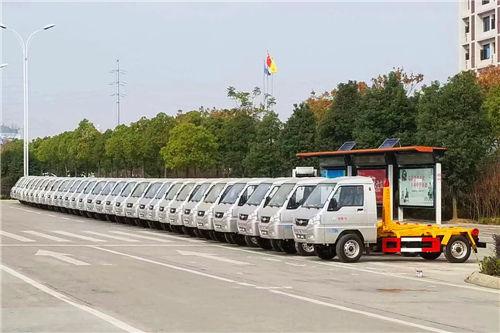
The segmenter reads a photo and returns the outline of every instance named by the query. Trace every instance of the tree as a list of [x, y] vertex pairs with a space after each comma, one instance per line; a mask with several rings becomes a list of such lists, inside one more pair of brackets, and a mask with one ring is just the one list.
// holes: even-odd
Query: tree
[[317, 95], [316, 92], [312, 91], [310, 96], [305, 102], [308, 106], [310, 111], [314, 114], [317, 122], [322, 122], [327, 112], [331, 107], [333, 102], [333, 97], [334, 93], [327, 92]]
[[1, 197], [5, 198], [9, 196], [11, 188], [15, 183], [23, 174], [23, 140], [14, 140], [9, 142], [5, 143], [0, 146], [1, 184]]
[[453, 196], [453, 217], [457, 219], [457, 196], [465, 192], [474, 181], [482, 161], [492, 146], [492, 140], [490, 128], [482, 104], [483, 100], [481, 91], [473, 72], [463, 72], [451, 78], [444, 86], [436, 82], [429, 86], [423, 88], [417, 107], [418, 115], [416, 120], [418, 127], [417, 139], [419, 143], [434, 146], [442, 146], [448, 148], [443, 161], [443, 171], [448, 185]]
[[94, 145], [101, 134], [89, 120], [83, 119], [73, 133], [74, 137], [73, 143], [70, 152], [74, 157], [79, 170], [87, 174], [88, 174], [92, 171], [96, 170], [99, 156], [95, 155]]
[[402, 145], [410, 145], [414, 143], [414, 134], [416, 130], [415, 119], [415, 106], [417, 99], [416, 97], [408, 97], [405, 87], [405, 83], [401, 80], [401, 75], [393, 71], [380, 80], [376, 80], [371, 88], [367, 89], [360, 100], [356, 124], [354, 128], [353, 133], [359, 147], [371, 148], [380, 145], [387, 137], [395, 137], [399, 138]]
[[215, 164], [215, 160], [214, 156], [218, 148], [215, 137], [208, 130], [201, 126], [198, 126], [188, 122], [181, 122], [174, 127], [170, 133], [170, 137], [166, 146], [161, 149], [161, 154], [167, 167], [174, 170], [184, 170], [189, 177], [189, 170], [193, 170], [196, 176], [197, 169], [205, 170], [209, 169]]
[[336, 149], [346, 141], [354, 140], [353, 130], [358, 117], [361, 95], [356, 81], [350, 81], [347, 83], [340, 83], [337, 88], [334, 94], [334, 100], [330, 107], [326, 112], [324, 118], [318, 123], [318, 147], [323, 150], [330, 149]]
[[500, 84], [490, 89], [485, 97], [483, 105], [487, 118], [492, 127], [493, 135], [495, 139], [497, 147], [499, 145], [500, 137]]
[[261, 176], [274, 177], [281, 174], [283, 169], [278, 138], [279, 139], [282, 124], [275, 112], [269, 111], [264, 116], [261, 121], [257, 124], [255, 138], [250, 144], [249, 151], [244, 160], [244, 163], [250, 176]]
[[293, 113], [284, 125], [280, 136], [279, 145], [283, 162], [283, 168], [287, 173], [297, 166], [301, 166], [310, 165], [312, 161], [299, 159], [295, 156], [298, 152], [311, 151], [315, 150], [316, 134], [316, 118], [314, 114], [310, 109], [309, 105], [305, 103], [298, 105], [295, 104]]

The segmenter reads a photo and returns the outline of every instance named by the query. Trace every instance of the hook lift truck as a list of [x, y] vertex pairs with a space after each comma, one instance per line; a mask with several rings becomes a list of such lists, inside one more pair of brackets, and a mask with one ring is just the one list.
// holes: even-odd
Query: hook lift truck
[[[315, 218], [309, 219], [310, 223], [299, 226], [298, 222], [293, 227], [295, 241], [300, 242], [314, 244], [315, 252], [321, 259], [331, 259], [337, 255], [341, 262], [357, 262], [363, 253], [399, 254], [405, 256], [419, 256], [426, 260], [435, 260], [444, 252], [446, 259], [452, 263], [462, 263], [468, 259], [472, 250], [477, 253], [477, 247], [486, 247], [485, 243], [479, 241], [479, 230], [475, 228], [455, 227], [443, 227], [438, 225], [394, 222], [391, 217], [390, 210], [390, 199], [391, 195], [388, 179], [384, 181], [383, 196], [382, 221], [376, 222], [375, 200], [375, 194], [373, 182], [365, 177], [340, 177], [336, 189], [330, 196], [330, 201]], [[363, 185], [364, 197], [364, 208], [357, 208], [357, 213], [363, 210], [369, 210], [371, 214], [367, 215], [367, 220], [350, 223], [349, 214], [343, 213], [341, 207], [334, 193], [340, 191], [342, 186], [347, 187], [360, 186]], [[321, 215], [327, 215], [334, 214], [325, 220]], [[350, 217], [355, 221], [355, 214]]]

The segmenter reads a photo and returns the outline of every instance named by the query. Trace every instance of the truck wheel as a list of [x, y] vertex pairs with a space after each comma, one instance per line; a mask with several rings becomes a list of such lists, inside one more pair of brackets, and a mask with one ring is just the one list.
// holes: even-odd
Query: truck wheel
[[235, 244], [235, 242], [230, 233], [224, 233], [224, 237], [225, 237], [227, 243], [231, 244]]
[[462, 263], [466, 261], [469, 257], [471, 252], [471, 247], [469, 242], [464, 236], [461, 235], [457, 236], [452, 236], [448, 242], [445, 249], [445, 256], [448, 261], [452, 263]]
[[279, 244], [280, 240], [271, 239], [270, 241], [271, 245], [271, 246], [274, 251], [281, 252], [282, 250]]
[[227, 240], [224, 233], [220, 232], [214, 231], [214, 235], [217, 241], [225, 243], [227, 242]]
[[422, 252], [424, 253], [420, 253], [420, 255], [423, 259], [428, 260], [434, 260], [441, 256], [441, 252]]
[[357, 262], [360, 258], [364, 250], [364, 245], [360, 238], [355, 234], [344, 234], [336, 243], [336, 252], [341, 262], [349, 262], [347, 263]]
[[310, 256], [314, 255], [314, 247], [312, 244], [302, 243], [295, 243], [295, 247], [297, 251], [298, 254], [302, 256]]
[[271, 243], [269, 239], [261, 238], [260, 237], [256, 239], [260, 247], [266, 250], [271, 250], [272, 248], [272, 247]]
[[251, 236], [245, 236], [245, 242], [247, 246], [252, 247], [257, 247], [259, 246], [255, 237]]
[[332, 245], [327, 245], [316, 244], [314, 247], [315, 252], [318, 257], [324, 260], [330, 260], [334, 258], [336, 254], [335, 247]]
[[294, 254], [297, 252], [295, 247], [295, 243], [294, 240], [290, 239], [285, 239], [287, 240], [278, 240], [278, 245], [281, 250], [282, 251], [288, 254]]

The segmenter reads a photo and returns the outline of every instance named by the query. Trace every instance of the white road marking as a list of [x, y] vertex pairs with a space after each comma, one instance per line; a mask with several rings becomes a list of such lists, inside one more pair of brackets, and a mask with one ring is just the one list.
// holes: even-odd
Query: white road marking
[[52, 232], [57, 233], [63, 235], [80, 239], [95, 242], [106, 242], [105, 240], [93, 238], [94, 237], [85, 236], [69, 232], [65, 231], [54, 231]]
[[92, 234], [98, 236], [106, 238], [114, 239], [129, 242], [139, 242], [139, 240], [129, 238], [125, 237], [110, 235], [105, 234], [92, 231], [83, 231], [86, 233]]
[[288, 262], [285, 263], [285, 264], [296, 267], [304, 267], [307, 265], [303, 264], [299, 264]]
[[70, 257], [70, 255], [68, 254], [57, 252], [46, 250], [38, 250], [35, 254], [35, 255], [40, 256], [45, 256], [52, 257], [64, 262], [72, 264], [78, 266], [86, 266], [90, 265], [89, 263], [76, 259]]
[[54, 236], [39, 232], [30, 230], [27, 230], [22, 232], [26, 233], [43, 238], [44, 238], [58, 242], [70, 242], [70, 240]]
[[91, 246], [92, 248], [103, 251], [130, 258], [166, 267], [173, 269], [190, 273], [197, 275], [206, 277], [214, 279], [221, 281], [232, 283], [237, 283], [234, 280], [214, 275], [186, 268], [156, 261], [142, 257], [125, 253], [112, 250], [96, 246]]
[[[489, 293], [500, 294], [500, 290], [495, 290], [486, 288], [478, 287], [467, 285], [462, 285], [451, 283], [446, 282], [438, 280], [433, 280], [426, 278], [418, 278], [404, 275], [396, 273], [392, 273], [384, 271], [378, 271], [369, 269], [359, 268], [354, 265], [350, 264], [346, 264], [324, 261], [326, 262], [308, 260], [300, 257], [293, 258], [291, 257], [286, 257], [290, 260], [298, 261], [310, 264], [321, 265], [333, 267], [337, 267], [346, 269], [351, 270], [380, 275], [409, 280], [415, 281], [428, 284], [436, 284], [465, 289], [480, 291]], [[272, 254], [249, 250], [241, 249], [239, 248], [221, 245], [214, 245], [214, 246], [237, 251], [247, 252], [259, 255], [265, 256], [276, 257], [276, 255]]]
[[223, 262], [232, 264], [237, 265], [250, 265], [250, 263], [246, 262], [239, 261], [227, 258], [217, 256], [217, 255], [207, 253], [199, 252], [187, 251], [181, 250], [177, 250], [178, 253], [184, 256], [195, 256], [207, 259]]
[[269, 290], [269, 292], [285, 296], [314, 304], [328, 307], [337, 309], [342, 311], [354, 313], [373, 318], [401, 325], [415, 328], [431, 332], [444, 333], [448, 333], [448, 331], [433, 327], [410, 322], [406, 320], [402, 320], [369, 312], [331, 303], [307, 297], [301, 296], [278, 290]]
[[281, 262], [281, 260], [272, 258], [263, 258], [263, 260], [277, 262]]
[[0, 230], [0, 235], [13, 239], [23, 242], [34, 242], [36, 241], [19, 235], [14, 234], [4, 231]]
[[127, 332], [143, 333], [143, 331], [107, 314], [90, 307], [84, 304], [81, 304], [71, 299], [67, 296], [34, 280], [0, 263], [0, 269], [5, 272], [21, 280], [35, 288], [66, 303], [86, 312], [91, 314], [104, 321], [114, 326]]
[[173, 239], [180, 240], [188, 242], [199, 243], [206, 243], [202, 241], [204, 240], [199, 239], [201, 240], [192, 239], [184, 237], [170, 235], [163, 233], [159, 232], [145, 231], [138, 231], [141, 233], [146, 234], [163, 237]]
[[171, 242], [171, 241], [155, 237], [154, 237], [139, 235], [132, 233], [125, 232], [121, 231], [110, 231], [110, 232], [127, 236], [145, 239], [161, 242], [167, 243]]

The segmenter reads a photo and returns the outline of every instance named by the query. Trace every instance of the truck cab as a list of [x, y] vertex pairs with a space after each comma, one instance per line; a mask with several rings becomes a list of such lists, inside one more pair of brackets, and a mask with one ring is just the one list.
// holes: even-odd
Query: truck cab
[[210, 188], [213, 184], [213, 180], [197, 184], [191, 195], [189, 199], [184, 205], [181, 214], [181, 220], [183, 224], [183, 232], [191, 236], [195, 235], [198, 236], [198, 230], [196, 226], [196, 222], [195, 217], [197, 214], [197, 208], [200, 204]]
[[181, 180], [174, 181], [166, 193], [163, 199], [159, 201], [158, 206], [158, 210], [157, 215], [162, 229], [167, 230], [172, 230], [170, 224], [169, 215], [170, 207], [179, 193], [183, 186], [187, 181], [183, 179], [179, 179]]
[[319, 256], [330, 257], [335, 255], [335, 249], [340, 247], [343, 251], [342, 258], [348, 258], [344, 261], [357, 261], [362, 254], [365, 244], [372, 244], [377, 242], [377, 215], [375, 190], [373, 180], [368, 177], [338, 177], [338, 178], [322, 181], [315, 187], [307, 199], [297, 211], [295, 217], [295, 224], [293, 228], [295, 242], [313, 244]]
[[181, 216], [185, 205], [189, 200], [193, 194], [197, 191], [199, 187], [205, 180], [195, 179], [190, 179], [192, 180], [186, 181], [175, 198], [170, 205], [168, 213], [168, 222], [172, 230], [176, 232], [183, 232], [183, 222]]
[[159, 203], [163, 200], [166, 194], [172, 185], [175, 180], [164, 180], [162, 183], [160, 188], [153, 198], [149, 203], [147, 207], [147, 211], [144, 218], [147, 222], [150, 228], [154, 228], [161, 229], [161, 225], [158, 217]]

